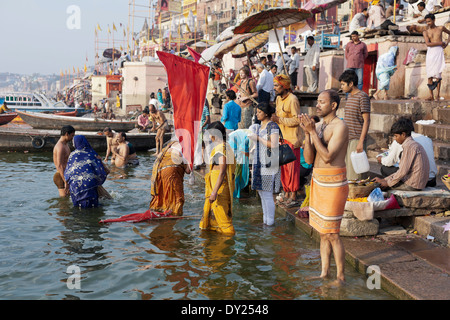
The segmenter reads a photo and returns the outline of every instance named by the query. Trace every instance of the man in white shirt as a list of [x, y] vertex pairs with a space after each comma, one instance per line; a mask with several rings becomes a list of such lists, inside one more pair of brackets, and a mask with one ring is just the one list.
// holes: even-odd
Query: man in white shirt
[[307, 39], [307, 52], [304, 61], [304, 69], [306, 77], [306, 82], [308, 86], [307, 91], [308, 93], [316, 92], [318, 85], [318, 80], [317, 73], [319, 65], [320, 48], [319, 45], [314, 43], [315, 41], [313, 36], [309, 36]]
[[350, 25], [349, 26], [349, 31], [350, 35], [353, 31], [363, 28], [365, 28], [367, 24], [367, 19], [369, 15], [367, 8], [364, 8], [362, 12], [356, 14], [351, 21]]
[[149, 105], [153, 105], [158, 109], [156, 110], [161, 110], [161, 105], [157, 99], [156, 100], [155, 94], [153, 91], [150, 95]]
[[[369, 10], [369, 17], [367, 21], [367, 28], [365, 28], [369, 30], [374, 29], [387, 30], [396, 31], [400, 28], [398, 26], [388, 19], [386, 19], [385, 12], [383, 5], [384, 4], [380, 2], [376, 5], [372, 5]], [[394, 34], [397, 32], [393, 32]]]
[[[386, 177], [394, 173], [398, 170], [402, 151], [403, 151], [402, 145], [398, 143], [394, 140], [390, 146], [387, 154], [382, 154], [377, 156], [377, 162], [383, 165], [380, 170], [382, 175]], [[427, 186], [434, 187], [436, 184], [436, 175], [438, 171], [437, 168], [434, 157], [434, 153], [432, 140], [430, 138], [412, 131], [410, 136], [417, 142], [425, 149], [429, 161], [430, 167], [429, 178]]]
[[[285, 73], [285, 71], [282, 57], [279, 55], [277, 60], [276, 63], [277, 68], [278, 72], [278, 74]], [[289, 56], [285, 51], [283, 54], [284, 62], [286, 66], [287, 68], [291, 60]]]
[[425, 16], [430, 13], [429, 12], [426, 8], [426, 6], [424, 2], [420, 2], [415, 6], [410, 4], [410, 6], [413, 11], [411, 17], [412, 18], [418, 18], [417, 23], [422, 24], [422, 25], [413, 24], [408, 26], [406, 26], [407, 30], [412, 33], [413, 32], [422, 33], [427, 28], [425, 20]]
[[259, 74], [259, 79], [257, 83], [256, 88], [258, 92], [258, 103], [265, 102], [270, 103], [271, 93], [273, 90], [274, 85], [273, 80], [273, 76], [272, 72], [268, 71], [261, 62], [256, 65], [256, 68]]
[[289, 76], [291, 80], [291, 84], [294, 89], [297, 90], [298, 88], [297, 84], [298, 70], [300, 57], [297, 51], [297, 47], [292, 47], [291, 50], [292, 55], [291, 56], [291, 60], [289, 64]]
[[427, 9], [429, 13], [433, 13], [434, 11], [440, 7], [440, 5], [438, 1], [436, 0], [427, 0], [426, 3], [426, 11]]

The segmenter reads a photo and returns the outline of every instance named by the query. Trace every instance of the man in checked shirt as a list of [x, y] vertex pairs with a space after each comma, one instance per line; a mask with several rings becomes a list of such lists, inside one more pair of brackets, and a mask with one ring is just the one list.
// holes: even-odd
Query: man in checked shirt
[[425, 150], [422, 145], [412, 139], [411, 134], [414, 128], [412, 121], [406, 117], [402, 117], [392, 125], [391, 132], [396, 142], [402, 145], [403, 150], [399, 164], [399, 168], [398, 171], [383, 179], [379, 178], [374, 178], [373, 181], [380, 183], [382, 188], [389, 188], [398, 190], [413, 191], [421, 190], [426, 187], [429, 177], [430, 164]]

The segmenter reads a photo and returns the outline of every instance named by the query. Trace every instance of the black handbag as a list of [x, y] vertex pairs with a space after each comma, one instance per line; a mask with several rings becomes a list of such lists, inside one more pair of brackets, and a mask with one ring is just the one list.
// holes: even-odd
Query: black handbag
[[[285, 165], [296, 160], [298, 160], [297, 159], [292, 149], [288, 144], [284, 143], [284, 139], [280, 129], [280, 137], [281, 143], [279, 146], [279, 158], [278, 165], [281, 166]], [[267, 156], [271, 158], [271, 148], [267, 148]], [[269, 130], [267, 130], [267, 137], [268, 141], [270, 135]], [[271, 162], [270, 162], [266, 164], [266, 167], [271, 167]]]

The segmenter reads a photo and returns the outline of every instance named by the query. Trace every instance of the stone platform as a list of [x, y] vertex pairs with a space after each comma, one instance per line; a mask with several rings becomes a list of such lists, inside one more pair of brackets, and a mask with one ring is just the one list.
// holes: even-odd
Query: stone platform
[[[408, 210], [401, 209], [401, 213], [396, 210], [388, 210], [378, 212], [374, 217], [381, 218], [381, 223], [375, 219], [378, 229], [377, 233], [372, 236], [350, 236], [341, 238], [344, 244], [346, 261], [362, 274], [369, 276], [368, 268], [375, 266], [379, 268], [381, 280], [381, 288], [397, 299], [406, 300], [450, 300], [450, 252], [450, 248], [442, 245], [438, 242], [426, 240], [426, 235], [441, 233], [448, 236], [448, 232], [442, 233], [444, 223], [450, 221], [450, 217], [436, 219], [436, 217], [428, 216], [413, 217], [413, 224], [418, 233], [408, 233], [403, 227], [399, 228], [389, 222], [389, 218], [395, 219], [399, 214], [406, 215]], [[277, 216], [291, 221], [300, 230], [311, 236], [314, 240], [319, 241], [321, 236], [309, 224], [309, 218], [299, 218], [296, 214], [297, 208], [284, 208], [277, 205], [276, 210]], [[204, 183], [205, 168], [194, 171], [197, 183]], [[257, 196], [253, 191], [250, 196]]]

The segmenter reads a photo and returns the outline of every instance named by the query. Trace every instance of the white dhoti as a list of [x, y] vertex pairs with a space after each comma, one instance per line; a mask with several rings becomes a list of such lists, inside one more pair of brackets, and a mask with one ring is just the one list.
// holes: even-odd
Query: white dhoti
[[445, 61], [444, 50], [442, 46], [437, 46], [433, 47], [428, 47], [426, 58], [426, 66], [427, 78], [433, 78], [442, 79], [442, 75], [441, 75], [444, 70], [445, 66]]
[[307, 91], [309, 93], [317, 92], [316, 91], [318, 86], [317, 72], [312, 70], [312, 67], [310, 66], [305, 66], [304, 69], [306, 77], [306, 82], [308, 86]]

